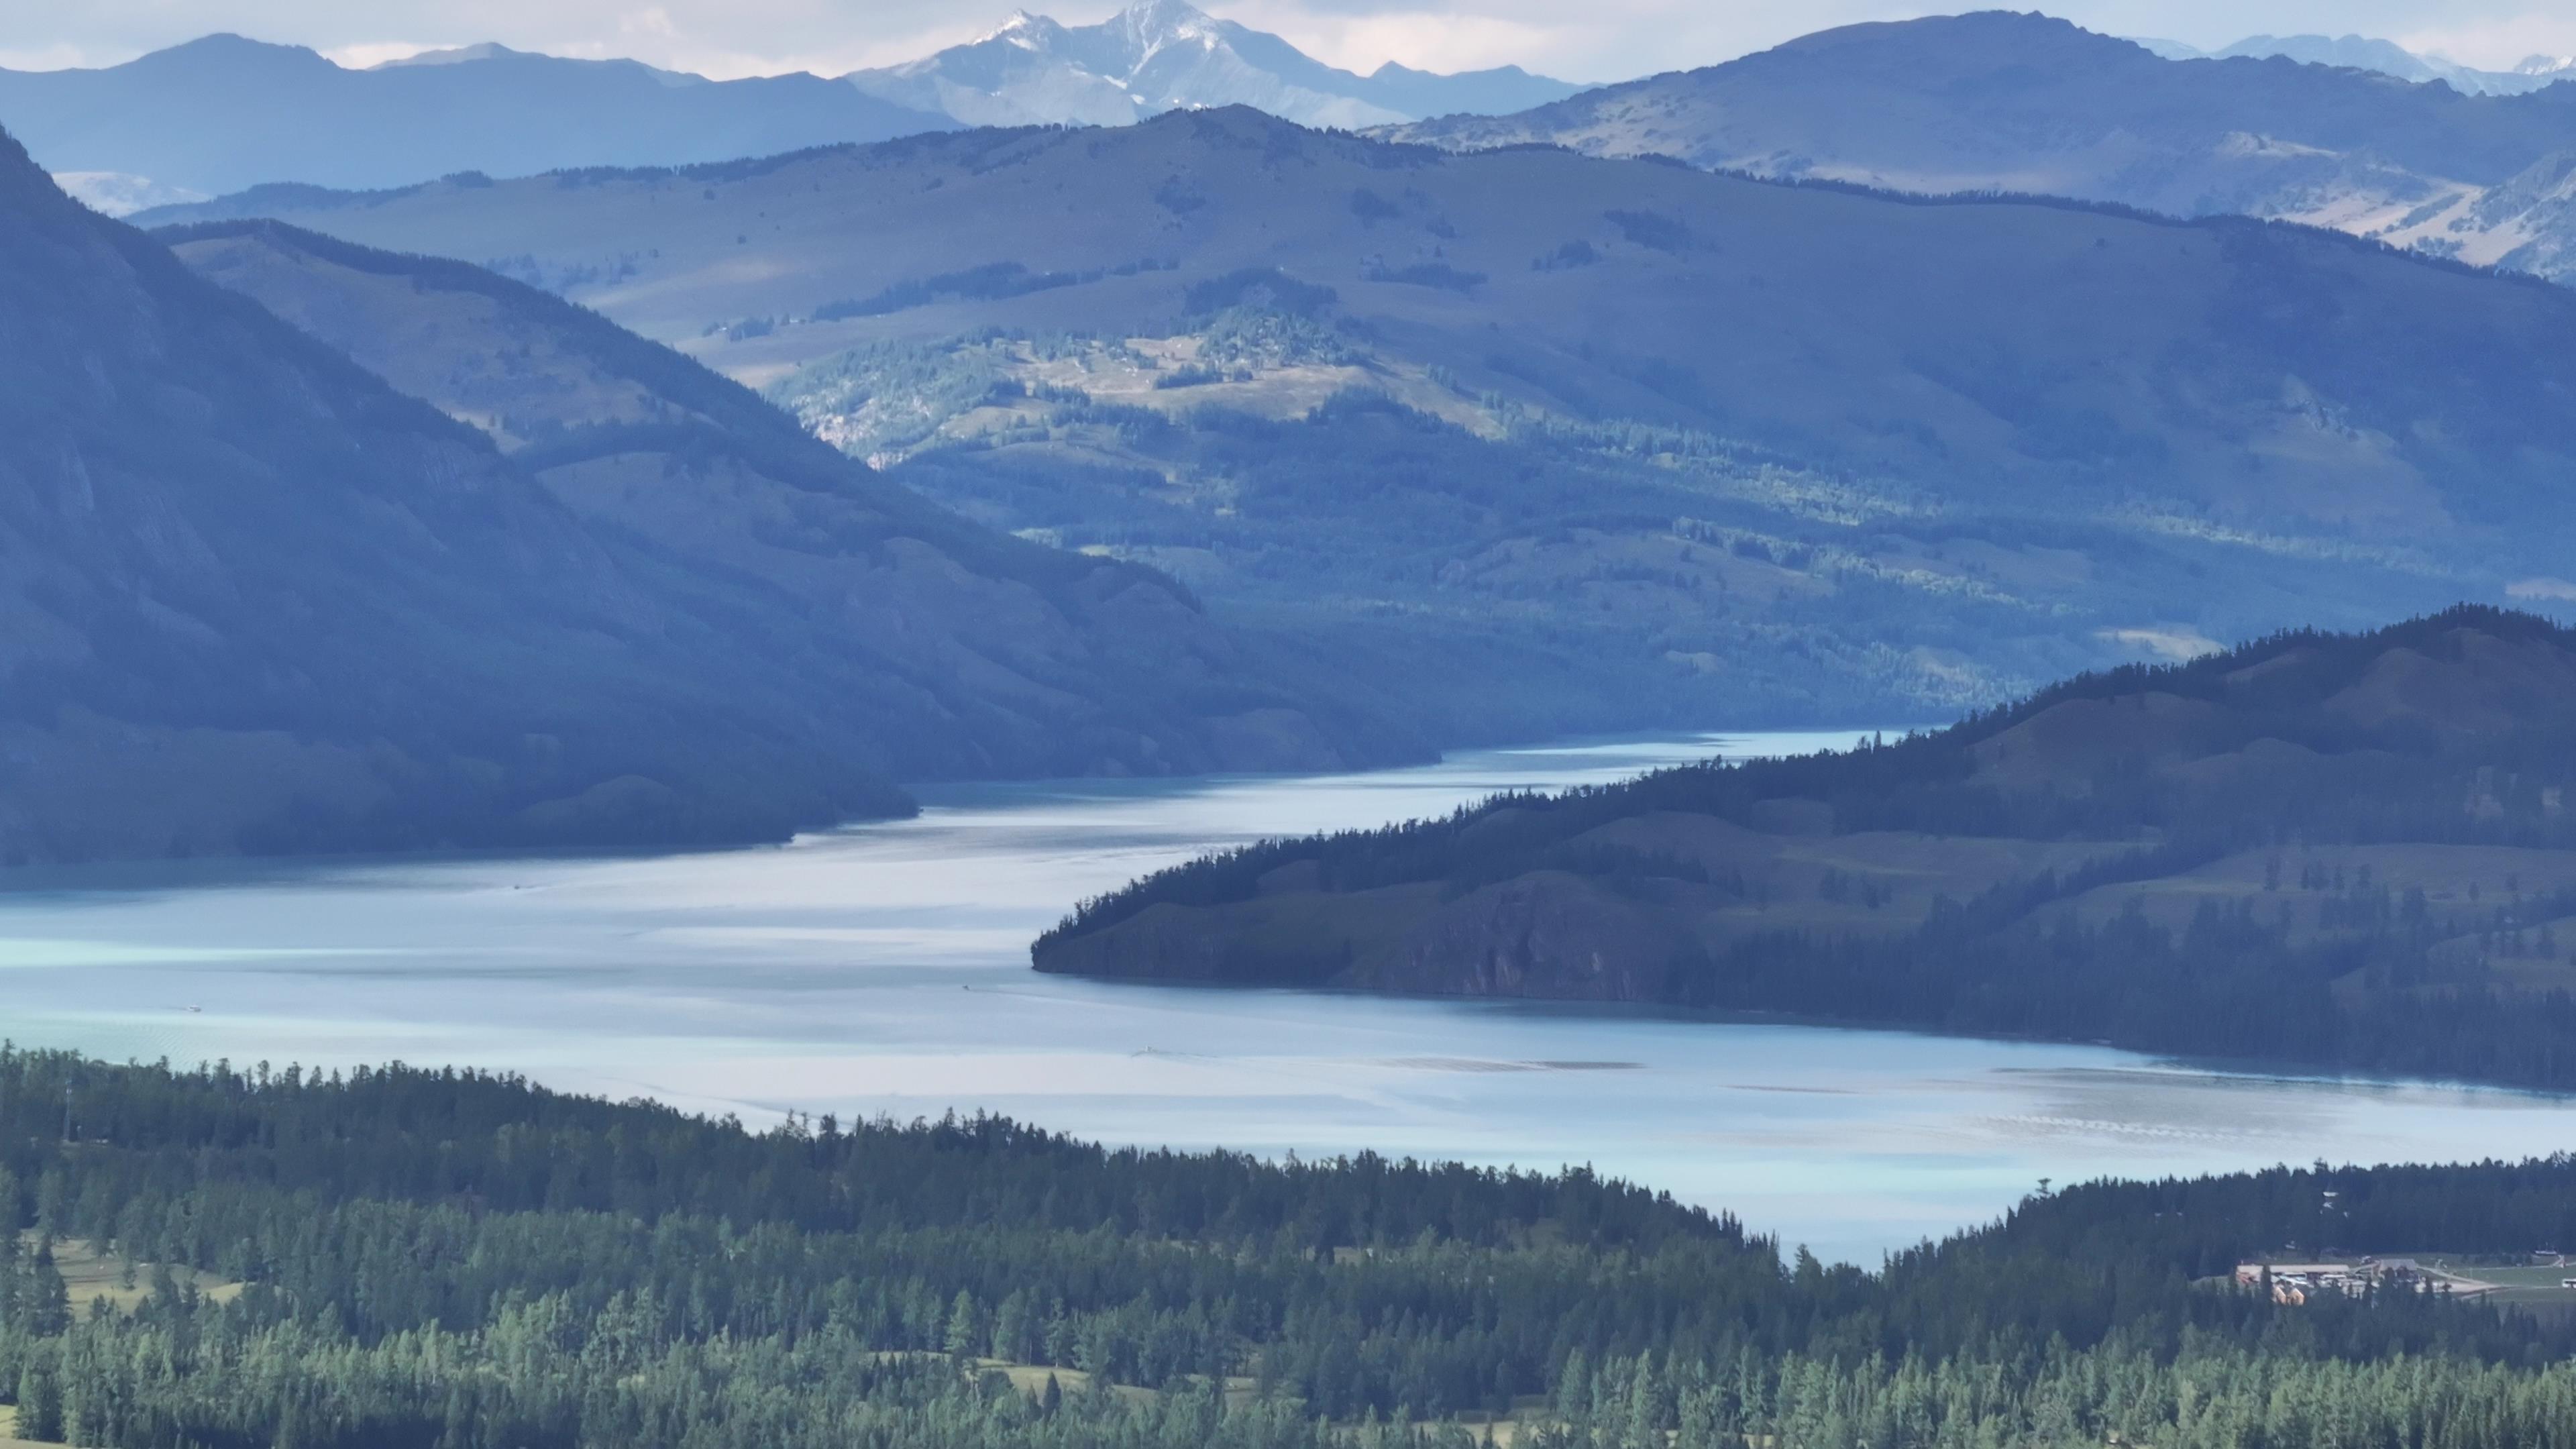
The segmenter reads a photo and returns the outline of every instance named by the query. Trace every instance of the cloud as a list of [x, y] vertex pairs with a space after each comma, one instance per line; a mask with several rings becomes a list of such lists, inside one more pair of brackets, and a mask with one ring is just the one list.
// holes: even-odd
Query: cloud
[[64, 41], [38, 47], [22, 48], [0, 47], [0, 69], [38, 71], [81, 67], [102, 63], [91, 52], [74, 43]]
[[1680, 3], [1676, 0], [1593, 0], [1578, 8], [1557, 0], [1361, 0], [1200, 0], [1211, 13], [1281, 35], [1322, 60], [1363, 74], [1389, 59], [1422, 69], [1453, 71], [1510, 64], [1575, 81], [1606, 82], [1664, 70], [1717, 63], [1830, 25], [1936, 13], [1942, 6], [1870, 0], [1804, 0], [1800, 3]]
[[348, 44], [323, 49], [319, 52], [339, 66], [350, 69], [364, 69], [444, 48], [439, 45], [416, 42], [385, 41]]
[[1390, 60], [1423, 67], [1427, 61], [1444, 70], [1482, 69], [1529, 61], [1534, 56], [1561, 52], [1564, 27], [1552, 27], [1508, 17], [1449, 14], [1417, 11], [1359, 15], [1281, 14], [1263, 22], [1309, 54], [1328, 63], [1363, 74]]
[[2410, 31], [2394, 38], [2412, 50], [2441, 54], [2460, 63], [2487, 69], [2507, 69], [2534, 55], [2562, 57], [2576, 55], [2576, 15], [2564, 14], [2548, 15], [2535, 12]]

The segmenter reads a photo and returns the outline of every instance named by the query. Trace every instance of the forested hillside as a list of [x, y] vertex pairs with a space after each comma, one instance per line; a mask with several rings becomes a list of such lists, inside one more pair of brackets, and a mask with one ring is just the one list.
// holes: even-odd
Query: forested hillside
[[1622, 1001], [2110, 1042], [2138, 1049], [2565, 1087], [2576, 1084], [2576, 827], [2565, 741], [2576, 726], [2576, 634], [2534, 616], [2465, 607], [2369, 635], [2286, 633], [2187, 665], [2085, 676], [1947, 729], [1810, 757], [1688, 767], [1556, 797], [1505, 796], [1445, 819], [1261, 845], [1177, 867], [1079, 909], [1034, 950], [1039, 969], [1117, 976]]
[[980, 131], [670, 172], [602, 172], [368, 194], [257, 193], [162, 219], [269, 214], [361, 243], [488, 262], [767, 389], [819, 435], [987, 524], [1151, 564], [1184, 580], [1226, 623], [1316, 640], [1378, 690], [1446, 703], [1441, 736], [1749, 720], [1942, 719], [2090, 666], [2190, 651], [2299, 622], [2358, 628], [2450, 601], [2576, 593], [2547, 538], [2571, 520], [2558, 480], [2576, 454], [2576, 296], [2327, 233], [2227, 219], [2188, 223], [2051, 200], [1936, 203], [1527, 148], [1460, 154], [1308, 131], [1241, 109], [1177, 114], [1114, 131]]
[[406, 397], [332, 348], [188, 270], [159, 242], [77, 206], [0, 137], [0, 480], [1, 615], [10, 621], [0, 722], [0, 861], [473, 846], [645, 845], [760, 840], [911, 807], [898, 779], [1307, 766], [1370, 757], [1388, 738], [1316, 723], [1292, 693], [1260, 683], [1182, 590], [1146, 571], [1003, 539], [886, 485], [806, 437], [755, 396], [561, 302], [456, 268], [435, 288], [377, 273], [416, 313], [412, 362], [467, 390], [499, 375], [523, 434], [492, 427], [516, 456], [439, 408], [494, 423], [489, 395]]
[[[398, 1068], [337, 1076], [120, 1066], [0, 1049], [0, 1391], [21, 1437], [133, 1449], [379, 1446], [1179, 1446], [1470, 1445], [1500, 1416], [1522, 1444], [1814, 1449], [1858, 1443], [2420, 1443], [2503, 1449], [2576, 1433], [2569, 1323], [2401, 1291], [2290, 1307], [2210, 1280], [2250, 1253], [2420, 1248], [2501, 1255], [2575, 1228], [2576, 1170], [2564, 1158], [2513, 1166], [2276, 1172], [2210, 1181], [2091, 1185], [2030, 1199], [2002, 1223], [1897, 1257], [1876, 1273], [1791, 1258], [1725, 1219], [1583, 1172], [1544, 1176], [1360, 1158], [1307, 1164], [1096, 1149], [995, 1119], [859, 1124], [794, 1121], [757, 1135], [656, 1108], [559, 1097], [510, 1079]], [[74, 1302], [61, 1263], [122, 1263], [125, 1280]]]
[[966, 520], [813, 439], [780, 409], [701, 365], [544, 293], [469, 265], [376, 252], [272, 223], [228, 223], [163, 234], [183, 262], [347, 354], [406, 393], [476, 426], [586, 524], [727, 577], [755, 579], [793, 604], [796, 626], [868, 657], [876, 676], [853, 680], [838, 706], [884, 772], [905, 780], [1333, 769], [1427, 750], [1391, 722], [1403, 704], [1367, 699], [1294, 648], [1253, 648], [1207, 619], [1184, 588], [1146, 568], [1033, 543]]

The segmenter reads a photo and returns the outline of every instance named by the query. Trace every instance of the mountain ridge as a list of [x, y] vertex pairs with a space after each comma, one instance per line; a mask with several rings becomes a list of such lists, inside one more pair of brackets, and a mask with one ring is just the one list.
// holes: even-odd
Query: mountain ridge
[[[887, 664], [888, 692], [933, 701], [947, 745], [912, 744], [901, 768], [912, 778], [1206, 772], [1232, 769], [1337, 768], [1423, 747], [1373, 742], [1366, 711], [1344, 705], [1341, 719], [1317, 725], [1328, 704], [1262, 684], [1237, 643], [1207, 623], [1184, 587], [1145, 567], [1046, 547], [978, 526], [819, 443], [759, 396], [561, 299], [465, 264], [377, 252], [273, 223], [247, 221], [160, 234], [186, 264], [333, 345], [401, 390], [475, 426], [586, 521], [791, 593], [815, 620], [839, 619]], [[898, 709], [877, 728], [888, 736], [923, 732]]]
[[[5, 465], [20, 482], [5, 529], [7, 551], [25, 562], [1, 606], [16, 622], [6, 736], [11, 806], [0, 814], [0, 852], [15, 860], [525, 838], [596, 840], [660, 829], [675, 839], [819, 823], [839, 813], [900, 810], [904, 797], [860, 768], [820, 762], [790, 791], [756, 778], [811, 739], [785, 710], [756, 747], [743, 713], [777, 697], [730, 666], [708, 670], [714, 690], [740, 689], [738, 706], [658, 682], [661, 669], [707, 660], [705, 639], [645, 575], [619, 563], [472, 432], [383, 384], [246, 300], [204, 285], [141, 234], [86, 212], [51, 186], [13, 142], [0, 141], [0, 248], [10, 259], [0, 303], [15, 343]], [[727, 741], [736, 758], [688, 770], [654, 739], [607, 728], [567, 750], [561, 731], [623, 708], [648, 713], [702, 744]], [[553, 659], [555, 674], [521, 700], [514, 730], [480, 707], [529, 656]], [[316, 631], [317, 606], [365, 576], [344, 624]], [[380, 672], [369, 646], [397, 648], [440, 685]], [[333, 547], [280, 568], [318, 530]], [[137, 429], [127, 397], [149, 402], [158, 425]], [[339, 633], [364, 619], [368, 646]], [[173, 459], [194, 486], [170, 486]]]
[[275, 183], [375, 190], [460, 173], [513, 176], [598, 167], [716, 163], [834, 143], [869, 142], [971, 124], [1126, 124], [1172, 109], [1248, 103], [1303, 121], [1352, 128], [1455, 112], [1515, 110], [1573, 93], [1578, 88], [1509, 67], [1445, 76], [1388, 63], [1365, 77], [1316, 62], [1279, 37], [1208, 16], [1180, 0], [1142, 0], [1097, 26], [1068, 27], [1024, 11], [986, 38], [897, 66], [827, 78], [806, 72], [720, 81], [624, 59], [578, 59], [523, 52], [491, 42], [432, 51], [363, 68], [343, 67], [311, 49], [216, 33], [99, 70], [0, 71], [0, 121], [85, 201], [113, 215]]
[[[832, 441], [988, 524], [1143, 561], [1180, 577], [1219, 615], [1344, 640], [1377, 678], [1421, 679], [1435, 656], [1492, 661], [1441, 679], [1466, 714], [1573, 731], [1653, 727], [1797, 702], [1806, 718], [1918, 718], [2009, 695], [2137, 647], [2180, 647], [2306, 620], [2353, 628], [2451, 599], [2555, 588], [2564, 564], [2541, 546], [2564, 508], [2548, 459], [2576, 455], [2566, 424], [2576, 300], [2564, 290], [2323, 230], [2234, 218], [2183, 219], [2069, 199], [1896, 196], [1540, 148], [1453, 153], [1301, 129], [1252, 111], [1182, 112], [1114, 131], [975, 131], [682, 173], [599, 173], [280, 207], [291, 220], [364, 243], [498, 262], [764, 388]], [[1523, 715], [1554, 700], [1623, 705], [1630, 718]]]
[[269, 182], [365, 187], [407, 183], [453, 173], [527, 174], [570, 166], [715, 161], [827, 142], [873, 140], [953, 126], [945, 117], [906, 110], [821, 77], [798, 75], [673, 85], [669, 74], [631, 61], [586, 61], [508, 52], [449, 63], [344, 69], [312, 50], [219, 33], [100, 70], [0, 71], [0, 120], [48, 169], [215, 195]]
[[2475, 96], [2281, 58], [2177, 61], [2049, 17], [1982, 12], [1932, 20], [1873, 23], [1820, 32], [1727, 64], [1608, 87], [1512, 117], [1447, 119], [1384, 130], [1387, 137], [1464, 149], [1546, 141], [1601, 155], [1670, 154], [1694, 165], [1782, 177], [1818, 176], [1907, 191], [2053, 193], [2190, 216], [2235, 212], [2333, 227], [2441, 255], [2553, 276], [2576, 275], [2576, 87], [2552, 86], [2520, 96]]
[[2291, 36], [2253, 35], [2216, 51], [2204, 51], [2177, 42], [2141, 39], [2134, 41], [2171, 60], [2286, 57], [2303, 63], [2374, 71], [2417, 83], [2442, 82], [2461, 92], [2475, 94], [2520, 94], [2576, 77], [2576, 58], [2534, 54], [2507, 71], [2491, 71], [2463, 65], [2441, 56], [2415, 52], [2384, 39], [2353, 34], [2338, 35], [2304, 34]]
[[[160, 242], [78, 206], [11, 144], [0, 150], [0, 320], [15, 342], [0, 374], [0, 470], [12, 483], [0, 520], [7, 707], [0, 709], [0, 858], [15, 861], [490, 846], [657, 846], [762, 840], [912, 808], [897, 779], [1348, 763], [1375, 748], [1359, 715], [1335, 743], [1198, 615], [1185, 591], [1138, 568], [1059, 554], [979, 529], [857, 469], [747, 392], [563, 302], [478, 273], [444, 292], [395, 267], [376, 300], [416, 321], [411, 344], [449, 326], [448, 347], [404, 349], [463, 393], [414, 397], [248, 297], [202, 279]], [[584, 387], [530, 406], [526, 430], [472, 426], [478, 367], [524, 383], [532, 356], [592, 361]], [[516, 305], [507, 349], [473, 329], [457, 298]], [[939, 627], [949, 612], [993, 621], [986, 637]]]

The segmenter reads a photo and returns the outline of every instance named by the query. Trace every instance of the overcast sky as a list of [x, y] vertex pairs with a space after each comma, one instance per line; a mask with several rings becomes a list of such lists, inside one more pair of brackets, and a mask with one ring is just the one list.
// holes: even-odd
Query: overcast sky
[[[485, 39], [556, 54], [635, 57], [657, 65], [725, 77], [804, 69], [830, 74], [907, 59], [985, 31], [1010, 13], [1008, 0], [345, 0], [0, 0], [0, 65], [23, 68], [108, 64], [219, 29], [317, 48], [350, 65]], [[1440, 71], [1513, 63], [1574, 81], [1601, 81], [1718, 62], [1829, 25], [1972, 8], [1844, 0], [1210, 0], [1209, 12], [1285, 36], [1319, 58], [1364, 72], [1389, 59]], [[2060, 0], [2050, 11], [2108, 33], [2173, 38], [2213, 49], [2253, 33], [2363, 33], [2498, 69], [2534, 53], [2576, 54], [2576, 0]], [[1098, 19], [1118, 8], [1117, 0], [1039, 6], [1071, 24]]]

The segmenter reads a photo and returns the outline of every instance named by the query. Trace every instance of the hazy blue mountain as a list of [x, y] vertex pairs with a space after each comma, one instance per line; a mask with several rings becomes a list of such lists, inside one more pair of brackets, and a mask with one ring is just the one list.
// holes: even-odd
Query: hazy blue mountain
[[276, 231], [193, 238], [193, 261], [294, 311], [312, 333], [377, 347], [418, 399], [180, 262], [163, 244], [75, 205], [10, 143], [0, 163], [0, 456], [6, 703], [0, 707], [0, 860], [459, 845], [640, 844], [759, 839], [909, 807], [895, 780], [1331, 765], [1375, 757], [1266, 684], [1176, 585], [1129, 564], [1065, 554], [970, 525], [849, 463], [751, 394], [576, 307], [454, 263], [406, 263]]
[[972, 131], [697, 170], [270, 199], [298, 223], [376, 245], [498, 263], [769, 390], [821, 436], [985, 523], [1152, 564], [1183, 579], [1224, 622], [1331, 642], [1358, 679], [1453, 710], [1442, 730], [1762, 718], [1923, 718], [2139, 651], [2181, 654], [2301, 619], [2356, 625], [2463, 597], [2576, 598], [2555, 539], [2576, 522], [2563, 481], [2576, 455], [2576, 295], [2315, 230], [2227, 218], [2186, 223], [2062, 201], [1921, 201], [1534, 148], [1457, 153], [1323, 134], [1236, 109], [1174, 114], [1115, 131]]
[[2576, 86], [2553, 85], [2521, 96], [2465, 96], [2451, 89], [2283, 58], [2180, 61], [2043, 16], [1995, 12], [1828, 30], [1724, 65], [1608, 87], [1511, 117], [1448, 119], [1393, 129], [1394, 137], [1464, 149], [1546, 142], [1604, 155], [1666, 154], [1703, 166], [1935, 193], [1994, 190], [2076, 196], [2187, 216], [2232, 212], [2310, 222], [2428, 252], [2557, 277], [2576, 275]]
[[1069, 26], [1023, 11], [975, 42], [896, 67], [853, 73], [848, 82], [888, 101], [979, 125], [1050, 123], [1121, 125], [1172, 109], [1246, 105], [1308, 125], [1350, 128], [1464, 112], [1492, 114], [1548, 103], [1580, 89], [1512, 67], [1442, 76], [1389, 63], [1366, 77], [1315, 62], [1282, 38], [1209, 16], [1182, 0], [1139, 0], [1096, 26]]
[[380, 189], [458, 173], [518, 176], [560, 169], [696, 164], [978, 124], [1124, 124], [1171, 109], [1246, 104], [1310, 124], [1359, 127], [1461, 112], [1502, 113], [1561, 99], [1579, 88], [1509, 68], [1442, 76], [1390, 64], [1365, 77], [1321, 64], [1278, 37], [1208, 17], [1179, 0], [1143, 0], [1102, 24], [1073, 28], [1022, 13], [985, 39], [903, 66], [828, 79], [806, 73], [718, 82], [625, 60], [591, 61], [524, 53], [491, 44], [434, 52], [366, 69], [347, 69], [308, 49], [216, 34], [106, 69], [0, 73], [0, 121], [77, 197], [115, 215], [270, 183]]
[[2458, 64], [2440, 56], [2415, 53], [2385, 39], [2352, 35], [2333, 37], [2313, 34], [2283, 37], [2258, 34], [2214, 52], [2171, 41], [2140, 38], [2135, 43], [2171, 60], [2283, 57], [2304, 63], [2373, 71], [2421, 84], [2439, 80], [2466, 94], [2520, 94], [2576, 76], [2576, 58], [2533, 55], [2508, 72], [2486, 71]]
[[82, 184], [85, 197], [111, 201], [145, 186], [216, 195], [269, 181], [378, 188], [464, 171], [520, 176], [567, 166], [683, 164], [946, 128], [954, 124], [807, 74], [714, 83], [625, 61], [571, 60], [484, 46], [366, 70], [346, 69], [309, 50], [217, 34], [106, 69], [0, 73], [0, 119], [48, 171], [116, 178]]

